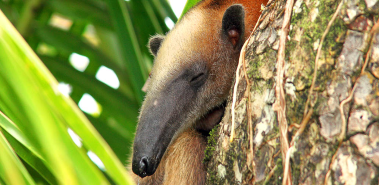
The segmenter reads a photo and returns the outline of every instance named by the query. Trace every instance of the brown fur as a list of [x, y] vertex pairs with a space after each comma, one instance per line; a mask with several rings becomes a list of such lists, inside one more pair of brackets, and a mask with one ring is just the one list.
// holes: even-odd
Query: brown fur
[[[172, 81], [176, 73], [183, 70], [194, 62], [200, 61], [205, 61], [210, 71], [210, 75], [204, 89], [199, 93], [202, 98], [188, 106], [196, 107], [190, 111], [184, 121], [187, 125], [177, 131], [161, 160], [157, 169], [153, 175], [142, 178], [133, 174], [133, 176], [137, 184], [198, 185], [205, 184], [206, 176], [206, 167], [202, 162], [204, 155], [204, 151], [207, 143], [206, 137], [196, 130], [200, 128], [211, 128], [215, 125], [209, 125], [205, 122], [199, 121], [199, 111], [203, 115], [226, 100], [234, 75], [238, 62], [238, 58], [240, 51], [235, 51], [220, 38], [222, 24], [222, 20], [225, 10], [233, 4], [242, 4], [245, 12], [245, 26], [244, 41], [249, 36], [260, 14], [261, 4], [267, 3], [267, 0], [203, 0], [185, 15], [172, 31], [168, 34], [158, 52], [152, 72], [152, 76], [145, 102], [154, 102], [154, 106], [158, 109], [163, 102], [158, 101], [153, 94], [156, 92], [161, 92], [165, 87], [165, 82]], [[146, 110], [146, 103], [141, 107], [141, 116]], [[197, 105], [206, 105], [201, 108]]]

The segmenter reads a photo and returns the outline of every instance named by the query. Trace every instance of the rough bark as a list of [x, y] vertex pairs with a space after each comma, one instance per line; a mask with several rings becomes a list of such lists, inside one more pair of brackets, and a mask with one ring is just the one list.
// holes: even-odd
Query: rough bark
[[[283, 84], [286, 94], [286, 115], [289, 128], [288, 133], [290, 142], [298, 130], [295, 124], [306, 123], [305, 131], [294, 141], [290, 155], [290, 163], [292, 184], [352, 184], [379, 184], [379, 39], [379, 32], [374, 23], [379, 19], [379, 0], [346, 0], [323, 43], [317, 67], [317, 77], [310, 97], [309, 95], [315, 68], [315, 60], [321, 37], [341, 0], [297, 0], [293, 9], [290, 30], [286, 46], [286, 70]], [[229, 103], [224, 117], [220, 125], [211, 132], [204, 162], [208, 164], [207, 183], [212, 184], [282, 184], [284, 159], [282, 159], [277, 115], [274, 111], [277, 52], [279, 45], [279, 35], [282, 26], [285, 1], [270, 1], [263, 12], [261, 21], [251, 39], [245, 57], [246, 61], [240, 72], [235, 110], [235, 134], [233, 142], [230, 142], [231, 126], [231, 103]], [[305, 118], [304, 111], [313, 109], [309, 120]], [[246, 70], [249, 82], [245, 81], [244, 70]], [[248, 121], [248, 111], [251, 115], [251, 126]], [[252, 138], [254, 147], [249, 144]], [[329, 171], [331, 176], [325, 178]], [[308, 99], [309, 107], [305, 108]], [[347, 100], [351, 94], [352, 100]], [[367, 57], [368, 63], [364, 66]], [[343, 120], [346, 124], [345, 130]]]

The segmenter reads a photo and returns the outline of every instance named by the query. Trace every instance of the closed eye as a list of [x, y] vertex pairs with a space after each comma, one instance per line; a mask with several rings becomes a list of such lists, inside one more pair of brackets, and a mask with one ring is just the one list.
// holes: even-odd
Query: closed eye
[[201, 73], [195, 76], [191, 79], [191, 82], [194, 82], [200, 79], [201, 77], [202, 79], [202, 76], [206, 75], [203, 73]]
[[204, 81], [205, 83], [206, 77], [205, 73], [200, 73], [198, 74], [191, 78], [193, 79], [190, 80], [190, 84], [194, 86], [199, 86], [203, 85]]

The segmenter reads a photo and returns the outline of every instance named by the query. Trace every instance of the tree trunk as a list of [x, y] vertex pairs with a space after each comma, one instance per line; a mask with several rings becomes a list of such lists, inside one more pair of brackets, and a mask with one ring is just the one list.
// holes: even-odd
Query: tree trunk
[[[378, 19], [379, 5], [378, 0], [345, 0], [334, 22], [332, 18], [342, 0], [297, 0], [294, 5], [290, 25], [290, 29], [285, 46], [285, 69], [283, 81], [285, 93], [285, 114], [289, 129], [284, 131], [288, 135], [289, 152], [282, 152], [282, 139], [279, 132], [286, 128], [280, 126], [276, 110], [273, 105], [277, 100], [275, 93], [277, 74], [277, 61], [279, 42], [284, 16], [286, 1], [270, 1], [261, 15], [261, 20], [246, 49], [245, 62], [241, 64], [236, 93], [232, 89], [231, 94], [235, 93], [235, 125], [233, 141], [229, 142], [232, 132], [232, 105], [233, 99], [231, 95], [223, 120], [211, 133], [204, 162], [208, 164], [208, 184], [283, 184], [285, 166], [289, 166], [289, 178], [293, 184], [379, 184], [379, 170], [379, 32], [375, 23]], [[321, 52], [316, 64], [317, 49], [321, 46]], [[289, 155], [289, 163], [282, 157]], [[316, 77], [314, 84], [312, 82], [315, 71]], [[328, 33], [322, 41], [323, 32]], [[329, 23], [331, 23], [330, 30], [326, 31]]]

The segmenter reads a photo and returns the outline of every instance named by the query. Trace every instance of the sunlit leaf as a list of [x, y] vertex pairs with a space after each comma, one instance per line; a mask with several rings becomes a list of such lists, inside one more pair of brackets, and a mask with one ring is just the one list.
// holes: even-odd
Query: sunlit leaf
[[[57, 82], [46, 68], [4, 16], [0, 13], [0, 67], [4, 70], [1, 74], [1, 78], [0, 82], [6, 82], [14, 91], [13, 96], [8, 98], [16, 97], [24, 109], [25, 116], [23, 120], [15, 123], [23, 134], [26, 136], [26, 140], [35, 140], [36, 147], [40, 152], [42, 157], [48, 164], [58, 181], [65, 184], [107, 184], [108, 181], [102, 173], [87, 156], [87, 150], [96, 154], [102, 161], [108, 174], [113, 180], [119, 184], [127, 184], [131, 182], [127, 177], [125, 170], [112, 151], [77, 107], [69, 98], [61, 94], [57, 89]], [[72, 140], [67, 131], [69, 127], [73, 130], [82, 138], [86, 150], [77, 147]], [[12, 124], [8, 124], [10, 129]], [[6, 97], [0, 97], [2, 100]]]

